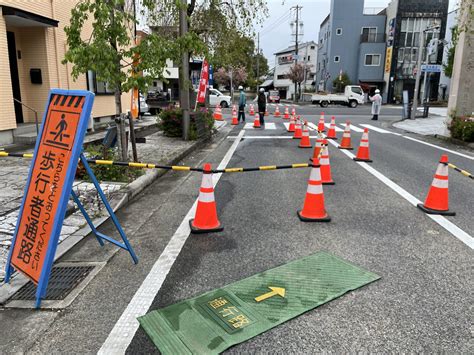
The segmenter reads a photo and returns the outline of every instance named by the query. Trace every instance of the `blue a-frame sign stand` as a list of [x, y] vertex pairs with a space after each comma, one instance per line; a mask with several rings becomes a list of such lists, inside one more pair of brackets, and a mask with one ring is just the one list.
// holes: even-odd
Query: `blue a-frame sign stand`
[[[82, 106], [73, 145], [69, 155], [70, 163], [63, 183], [63, 187], [54, 219], [44, 262], [41, 270], [36, 292], [36, 300], [35, 307], [39, 308], [42, 300], [46, 295], [46, 291], [63, 222], [69, 197], [72, 197], [101, 246], [104, 246], [104, 240], [109, 242], [129, 252], [134, 263], [138, 263], [138, 259], [123, 230], [98, 181], [88, 163], [82, 151], [82, 145], [90, 116], [94, 99], [94, 94], [88, 91], [52, 89], [50, 92], [37, 141], [28, 177], [11, 248], [9, 254], [6, 269], [5, 283], [10, 281], [14, 268], [11, 262], [23, 212], [26, 204], [27, 194], [32, 181], [33, 169], [41, 143], [48, 117], [50, 104], [55, 99], [55, 105], [64, 105], [65, 109], [75, 103]], [[121, 242], [99, 232], [77, 196], [72, 189], [75, 174], [78, 160], [82, 162], [105, 207], [121, 237]]]

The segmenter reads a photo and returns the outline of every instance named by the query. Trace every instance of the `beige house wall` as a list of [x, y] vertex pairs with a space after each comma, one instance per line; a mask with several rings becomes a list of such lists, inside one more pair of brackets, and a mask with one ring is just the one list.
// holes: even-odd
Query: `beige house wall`
[[[61, 64], [67, 49], [66, 38], [64, 27], [69, 24], [71, 10], [80, 0], [0, 0], [0, 5], [8, 6], [33, 13], [59, 21], [57, 28], [49, 27], [14, 27], [6, 25], [4, 16], [0, 16], [0, 76], [0, 124], [0, 131], [16, 128], [16, 123], [13, 102], [7, 46], [6, 31], [13, 31], [15, 35], [17, 50], [21, 50], [21, 59], [17, 59], [18, 63], [22, 102], [38, 111], [40, 121], [42, 118], [48, 93], [51, 88], [74, 89], [87, 90], [86, 76], [82, 75], [74, 81], [71, 75], [71, 64]], [[111, 116], [115, 114], [114, 95], [97, 95], [94, 102], [93, 111], [93, 117]], [[30, 84], [30, 68], [41, 68], [43, 84]], [[130, 94], [125, 92], [122, 96], [122, 111], [128, 111], [130, 104]], [[23, 107], [24, 122], [34, 122], [34, 114]], [[90, 36], [93, 27], [87, 22], [84, 27], [83, 35], [85, 39]]]

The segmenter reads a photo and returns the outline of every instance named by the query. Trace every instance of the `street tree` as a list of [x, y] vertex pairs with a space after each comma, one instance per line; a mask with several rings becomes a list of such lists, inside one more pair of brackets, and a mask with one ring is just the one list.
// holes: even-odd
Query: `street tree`
[[452, 77], [452, 75], [454, 60], [459, 33], [459, 29], [457, 25], [455, 25], [451, 29], [450, 28], [452, 37], [451, 38], [451, 42], [448, 47], [447, 51], [448, 55], [447, 58], [447, 62], [443, 65], [443, 69], [446, 76], [450, 78]]
[[305, 81], [307, 74], [310, 70], [312, 66], [304, 63], [296, 63], [291, 67], [290, 68], [288, 74], [288, 78], [295, 84], [297, 84], [298, 88], [298, 93], [295, 93], [295, 97], [300, 97], [301, 93], [301, 84]]
[[[72, 76], [76, 79], [81, 75], [93, 70], [98, 81], [104, 82], [114, 90], [115, 97], [116, 115], [120, 116], [122, 112], [121, 94], [135, 88], [145, 90], [154, 78], [162, 78], [167, 59], [177, 59], [183, 51], [191, 51], [200, 52], [204, 51], [204, 46], [195, 33], [189, 33], [184, 36], [172, 40], [158, 34], [151, 33], [138, 43], [134, 39], [133, 29], [136, 22], [136, 15], [134, 11], [133, 0], [81, 0], [72, 10], [70, 24], [65, 27], [68, 48], [63, 61], [72, 63]], [[154, 0], [141, 0], [142, 7], [141, 11], [150, 18], [160, 14], [156, 9], [156, 4]], [[92, 22], [93, 30], [91, 34], [83, 32], [83, 25], [87, 20]], [[149, 74], [144, 76], [134, 74], [145, 71]], [[122, 152], [122, 158], [126, 159], [126, 152]]]
[[351, 84], [350, 78], [346, 72], [344, 72], [337, 76], [335, 80], [333, 80], [333, 87], [336, 91], [338, 93], [343, 92], [346, 86]]

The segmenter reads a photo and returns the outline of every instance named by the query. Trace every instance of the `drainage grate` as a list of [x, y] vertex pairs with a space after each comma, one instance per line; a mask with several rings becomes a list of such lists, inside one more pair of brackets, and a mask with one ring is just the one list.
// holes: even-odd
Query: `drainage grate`
[[[55, 266], [52, 270], [47, 289], [45, 300], [64, 300], [72, 290], [78, 286], [95, 268], [95, 266]], [[10, 300], [36, 300], [36, 285], [30, 281], [15, 294]]]

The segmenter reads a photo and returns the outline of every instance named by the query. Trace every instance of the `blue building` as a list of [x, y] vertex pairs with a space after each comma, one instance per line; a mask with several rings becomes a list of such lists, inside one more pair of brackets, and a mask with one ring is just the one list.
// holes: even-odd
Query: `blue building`
[[318, 91], [334, 91], [333, 82], [342, 73], [347, 73], [352, 84], [365, 86], [366, 89], [371, 88], [383, 89], [384, 84], [385, 40], [386, 14], [384, 9], [371, 15], [364, 11], [364, 0], [331, 0], [330, 13], [320, 25], [316, 74], [316, 87]]

